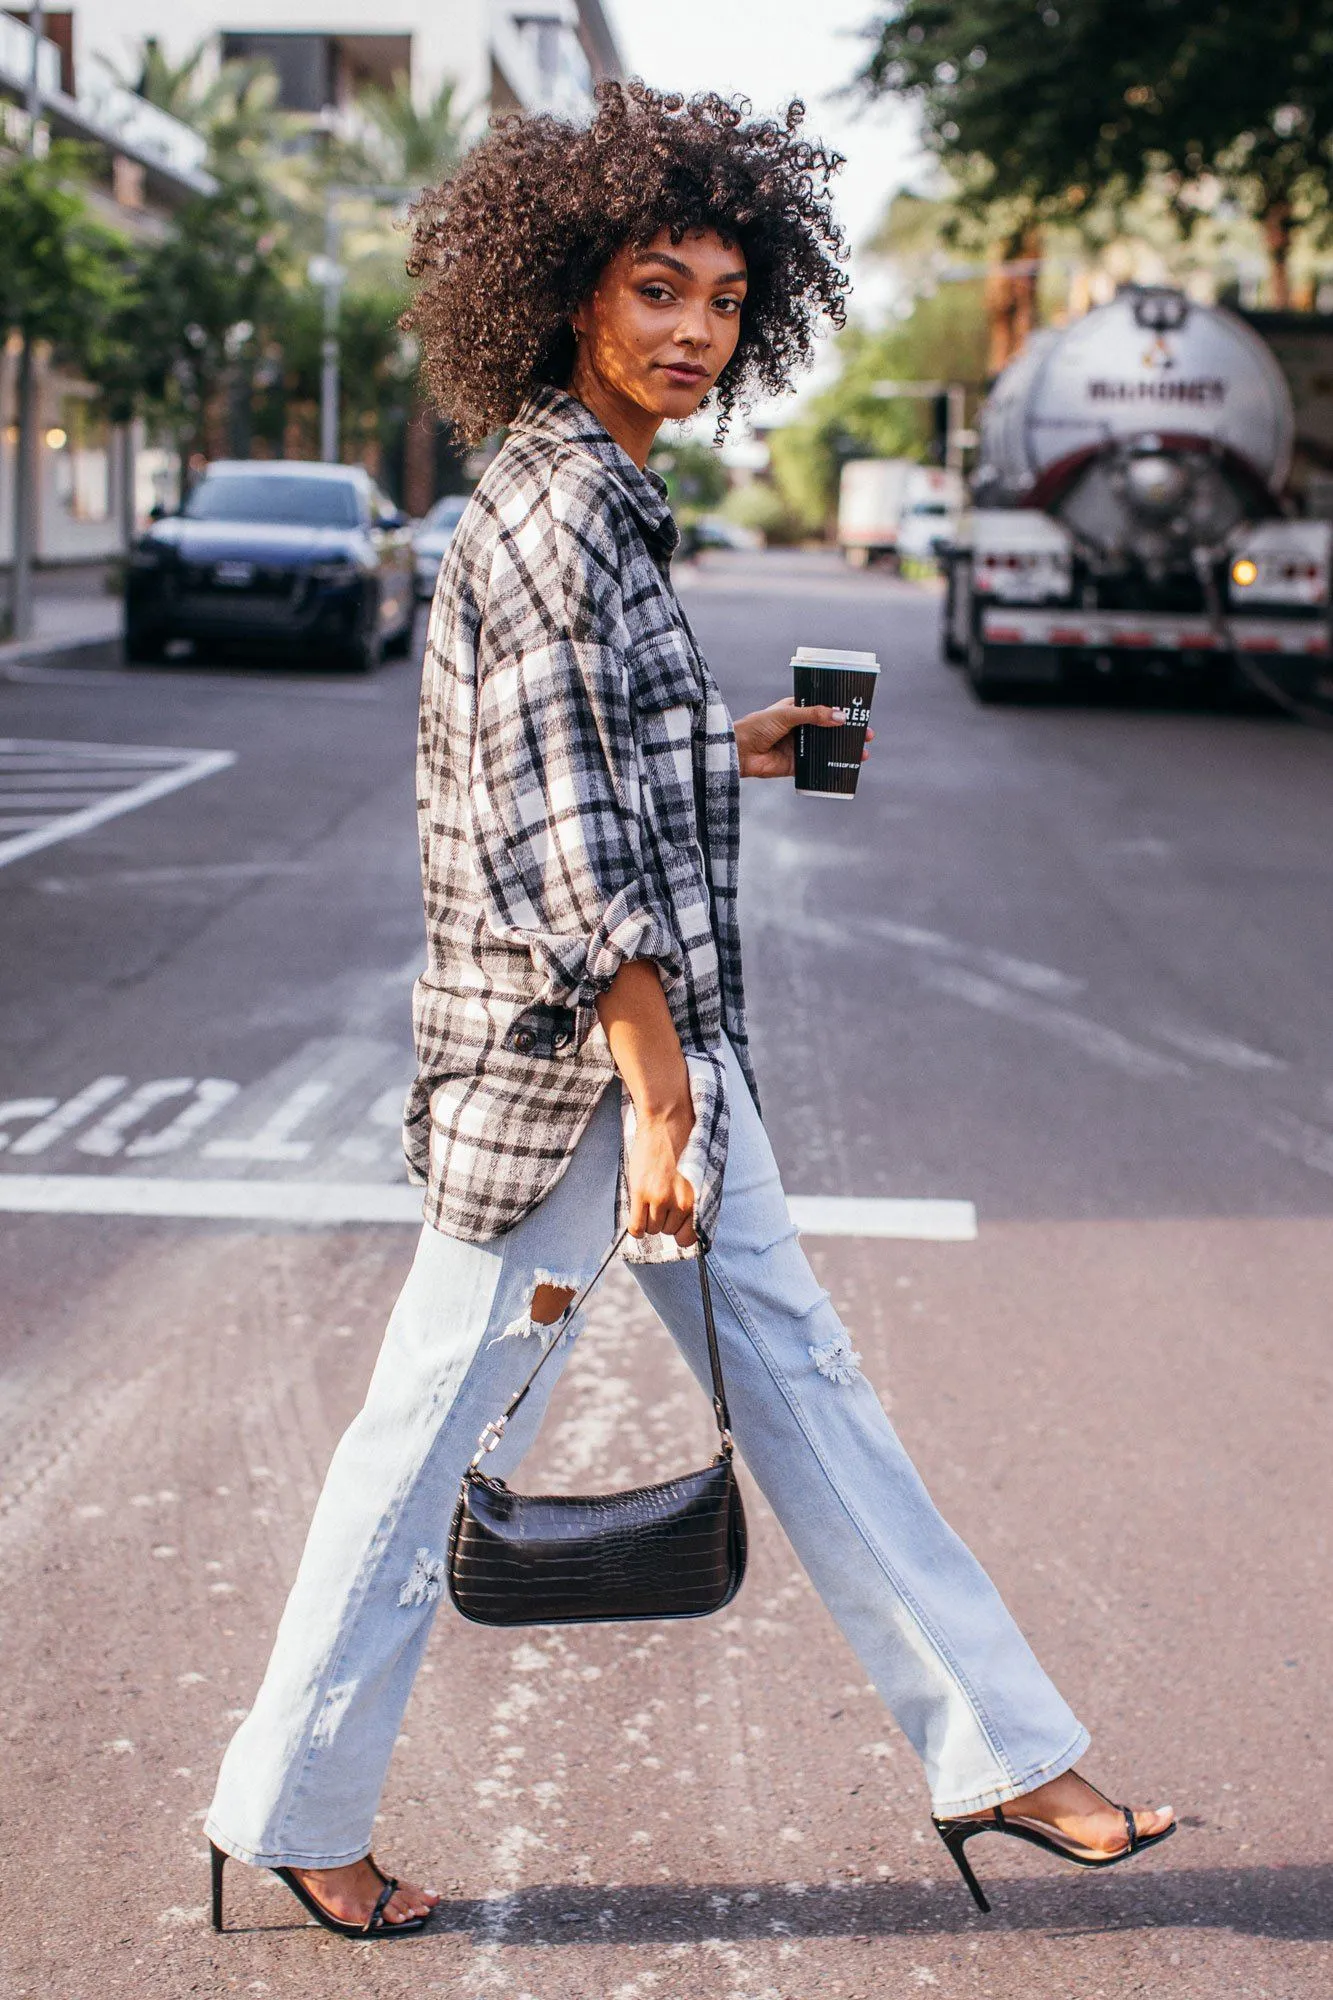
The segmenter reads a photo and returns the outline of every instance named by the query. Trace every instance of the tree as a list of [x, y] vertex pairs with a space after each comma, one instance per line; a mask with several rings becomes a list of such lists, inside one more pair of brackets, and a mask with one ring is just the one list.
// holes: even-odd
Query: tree
[[145, 249], [137, 261], [134, 303], [116, 327], [121, 353], [129, 352], [129, 377], [138, 384], [136, 393], [154, 402], [176, 437], [184, 464], [204, 453], [226, 389], [240, 382], [248, 405], [250, 370], [283, 313], [283, 265], [271, 205], [262, 184], [247, 177], [224, 183], [215, 193], [195, 197], [177, 213], [162, 241]]
[[981, 282], [972, 281], [946, 285], [916, 302], [908, 319], [875, 332], [854, 325], [838, 338], [839, 374], [833, 383], [811, 399], [797, 419], [769, 436], [774, 485], [788, 511], [805, 532], [822, 532], [836, 502], [841, 463], [860, 456], [927, 458], [932, 443], [930, 404], [878, 397], [874, 385], [885, 380], [954, 380], [980, 388], [985, 378], [987, 333]]
[[1304, 221], [1317, 226], [1327, 212], [1326, 180], [1333, 153], [1333, 0], [1273, 0], [1260, 21], [1238, 0], [959, 0], [905, 0], [892, 16], [879, 20], [858, 82], [872, 96], [894, 91], [916, 96], [924, 111], [929, 140], [974, 212], [1008, 204], [1010, 257], [1038, 222], [1073, 218], [1109, 191], [1131, 196], [1154, 175], [1170, 175], [1181, 219], [1190, 222], [1201, 185], [1213, 175], [1262, 226], [1270, 253], [1274, 302], [1286, 304], [1291, 229]]
[[[342, 293], [339, 314], [339, 435], [353, 444], [381, 443], [403, 418], [416, 365], [415, 349], [396, 326], [406, 300], [401, 290], [356, 288]], [[272, 391], [256, 414], [255, 429], [273, 451], [282, 453], [296, 425], [303, 450], [318, 450], [318, 416], [323, 335], [323, 292], [305, 283], [286, 288], [272, 321], [270, 336], [260, 368]]]
[[653, 452], [651, 464], [666, 480], [669, 502], [678, 519], [689, 520], [715, 509], [727, 495], [729, 481], [725, 464], [716, 448], [695, 441], [663, 446]]
[[31, 613], [31, 575], [36, 511], [34, 353], [38, 343], [49, 345], [60, 357], [82, 367], [90, 364], [125, 291], [124, 244], [92, 218], [71, 179], [83, 172], [83, 156], [77, 147], [56, 144], [45, 159], [30, 157], [13, 160], [0, 170], [0, 330], [0, 337], [17, 332], [21, 342], [19, 366], [19, 421], [15, 463], [13, 568], [8, 621], [18, 637], [26, 637]]
[[456, 80], [446, 78], [433, 99], [419, 109], [413, 98], [408, 78], [396, 77], [392, 89], [370, 88], [359, 95], [358, 106], [370, 119], [373, 129], [365, 148], [379, 178], [401, 184], [423, 185], [440, 181], [459, 164], [466, 146], [465, 118], [456, 105]]

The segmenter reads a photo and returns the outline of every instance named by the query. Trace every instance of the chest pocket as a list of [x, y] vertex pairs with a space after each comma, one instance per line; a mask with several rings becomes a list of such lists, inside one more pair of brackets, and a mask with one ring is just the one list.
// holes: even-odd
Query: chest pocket
[[630, 694], [635, 706], [642, 712], [649, 713], [683, 706], [697, 711], [706, 697], [699, 667], [687, 636], [676, 627], [632, 638]]

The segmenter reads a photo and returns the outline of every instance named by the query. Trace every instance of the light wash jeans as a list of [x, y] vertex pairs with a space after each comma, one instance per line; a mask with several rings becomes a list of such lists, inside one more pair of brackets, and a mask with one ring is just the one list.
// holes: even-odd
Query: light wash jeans
[[[237, 1859], [262, 1865], [337, 1866], [365, 1856], [392, 1748], [442, 1592], [447, 1533], [460, 1481], [483, 1425], [503, 1408], [534, 1360], [529, 1303], [536, 1282], [574, 1285], [591, 1275], [612, 1235], [621, 1143], [619, 1086], [611, 1085], [557, 1188], [509, 1234], [478, 1245], [426, 1228], [391, 1319], [365, 1404], [336, 1449], [258, 1697], [226, 1751], [206, 1833]], [[937, 1512], [864, 1375], [849, 1338], [798, 1245], [767, 1136], [734, 1059], [729, 1063], [732, 1118], [722, 1209], [710, 1259], [719, 1339], [736, 1443], [828, 1607], [923, 1762], [936, 1813], [960, 1813], [1007, 1801], [1073, 1765], [1089, 1738], [1043, 1672], [985, 1573]], [[693, 1260], [631, 1268], [703, 1386], [709, 1371]], [[486, 1468], [509, 1477], [534, 1437], [561, 1364], [556, 1354]], [[460, 1623], [450, 1635], [458, 1661], [469, 1639]]]

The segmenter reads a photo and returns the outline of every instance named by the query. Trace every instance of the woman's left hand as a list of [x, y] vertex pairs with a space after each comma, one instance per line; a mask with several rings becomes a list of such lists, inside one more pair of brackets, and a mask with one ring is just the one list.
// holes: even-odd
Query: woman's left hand
[[[789, 697], [735, 721], [734, 728], [741, 777], [778, 778], [793, 776], [795, 767], [795, 730], [800, 726], [834, 727], [844, 725], [847, 719], [845, 711], [827, 706], [801, 706]], [[873, 739], [874, 731], [867, 729], [867, 743]], [[863, 752], [863, 762], [869, 754], [868, 749]]]

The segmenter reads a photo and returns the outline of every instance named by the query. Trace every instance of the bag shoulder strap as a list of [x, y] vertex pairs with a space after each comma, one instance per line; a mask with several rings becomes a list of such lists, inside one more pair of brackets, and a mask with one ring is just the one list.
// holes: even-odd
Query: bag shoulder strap
[[[696, 1258], [700, 1282], [702, 1307], [713, 1388], [713, 1406], [723, 1453], [730, 1455], [733, 1445], [707, 1266], [707, 1245], [702, 1236], [698, 1242]], [[474, 1471], [486, 1454], [498, 1445], [510, 1421], [524, 1402], [539, 1374], [556, 1349], [560, 1335], [555, 1334], [543, 1348], [541, 1355], [499, 1418], [487, 1424], [479, 1437], [477, 1449], [468, 1466]], [[622, 1229], [611, 1244], [593, 1275], [561, 1317], [568, 1324], [583, 1305], [619, 1250], [629, 1231]]]

